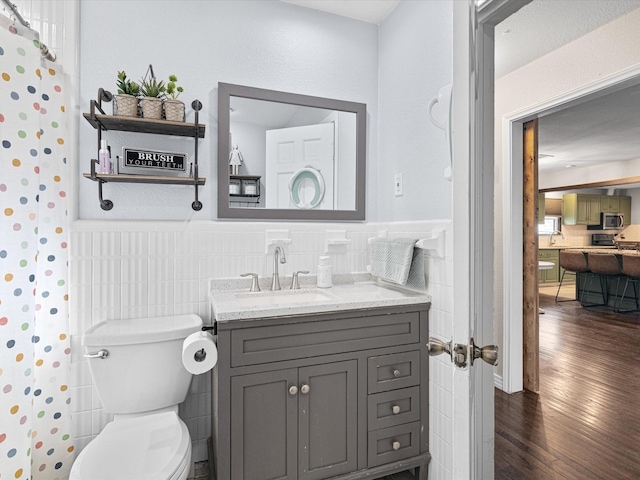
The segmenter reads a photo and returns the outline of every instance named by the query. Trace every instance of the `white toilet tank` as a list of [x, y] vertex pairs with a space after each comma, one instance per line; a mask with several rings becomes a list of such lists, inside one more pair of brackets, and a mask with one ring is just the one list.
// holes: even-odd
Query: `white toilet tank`
[[117, 414], [139, 414], [177, 405], [186, 399], [192, 376], [184, 367], [182, 361], [182, 347], [184, 338], [202, 328], [202, 320], [198, 315], [190, 314], [164, 317], [117, 320], [108, 320], [94, 325], [85, 332], [82, 343], [87, 354], [94, 354], [105, 349], [109, 354], [104, 358], [88, 358], [91, 373], [104, 408], [107, 412]]

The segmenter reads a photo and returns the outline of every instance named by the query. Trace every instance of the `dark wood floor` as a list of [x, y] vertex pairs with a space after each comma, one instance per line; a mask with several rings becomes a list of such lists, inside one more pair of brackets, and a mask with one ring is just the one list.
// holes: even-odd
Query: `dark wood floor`
[[495, 448], [496, 480], [517, 479], [640, 479], [640, 314], [615, 314], [605, 308], [583, 309], [577, 302], [555, 303], [552, 296], [540, 295], [540, 303], [547, 313], [540, 316], [540, 393], [525, 392], [509, 395], [496, 389], [495, 399]]

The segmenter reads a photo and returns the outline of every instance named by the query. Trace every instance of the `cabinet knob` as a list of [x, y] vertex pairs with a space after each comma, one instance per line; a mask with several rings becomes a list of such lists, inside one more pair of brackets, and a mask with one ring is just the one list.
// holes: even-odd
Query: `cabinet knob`
[[393, 414], [399, 414], [401, 410], [399, 406], [398, 405], [394, 405], [393, 404], [392, 409]]
[[301, 387], [300, 392], [303, 394], [308, 394], [310, 391], [310, 386], [306, 384], [303, 384]]
[[392, 447], [394, 451], [396, 451], [400, 449], [400, 442], [396, 441], [395, 440], [392, 444]]
[[397, 378], [401, 376], [401, 374], [400, 370], [396, 369], [394, 369], [393, 372], [394, 377]]
[[297, 386], [294, 385], [289, 388], [289, 394], [293, 396], [297, 394], [298, 393], [298, 389]]

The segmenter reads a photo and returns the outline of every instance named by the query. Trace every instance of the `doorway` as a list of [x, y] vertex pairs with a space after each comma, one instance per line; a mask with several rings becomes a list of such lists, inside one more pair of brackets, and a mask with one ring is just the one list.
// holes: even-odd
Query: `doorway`
[[523, 181], [524, 175], [522, 157], [524, 137], [523, 128], [526, 122], [588, 101], [640, 83], [640, 65], [617, 73], [524, 110], [512, 115], [506, 115], [502, 119], [504, 145], [502, 157], [503, 187], [503, 211], [502, 220], [503, 242], [503, 346], [502, 357], [504, 362], [502, 384], [503, 389], [508, 393], [520, 392], [524, 387], [523, 375], [524, 367], [524, 322], [522, 303], [523, 293], [523, 276], [524, 268], [522, 248], [525, 233], [525, 226], [523, 220]]

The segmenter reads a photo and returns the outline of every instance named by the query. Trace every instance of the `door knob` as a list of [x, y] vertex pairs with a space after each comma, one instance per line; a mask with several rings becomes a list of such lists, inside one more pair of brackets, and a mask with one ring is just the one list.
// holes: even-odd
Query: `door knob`
[[472, 355], [470, 355], [470, 362], [472, 366], [474, 364], [474, 360], [479, 358], [481, 359], [490, 365], [494, 366], [498, 364], [498, 356], [499, 350], [498, 346], [494, 345], [488, 345], [483, 347], [479, 347], [475, 345], [473, 338], [471, 338], [470, 343], [470, 348], [472, 351]]
[[453, 360], [452, 353], [453, 349], [452, 345], [452, 341], [446, 343], [434, 337], [430, 337], [427, 346], [430, 356], [436, 356], [446, 352]]
[[470, 339], [469, 345], [463, 344], [454, 344], [453, 341], [446, 343], [431, 336], [427, 345], [430, 357], [444, 353], [448, 353], [452, 361], [458, 368], [465, 369], [467, 366], [467, 360], [472, 366], [475, 359], [480, 358], [490, 365], [494, 366], [498, 364], [498, 347], [495, 345], [488, 345], [484, 347], [479, 347], [475, 345], [473, 338]]

